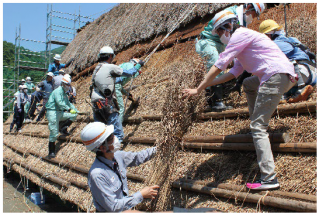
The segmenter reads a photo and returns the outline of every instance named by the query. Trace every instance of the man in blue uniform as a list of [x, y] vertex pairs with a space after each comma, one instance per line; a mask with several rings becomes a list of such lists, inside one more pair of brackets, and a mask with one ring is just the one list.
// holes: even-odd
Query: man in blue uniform
[[127, 172], [126, 168], [129, 167], [137, 166], [148, 161], [156, 154], [156, 147], [146, 149], [139, 152], [132, 152], [118, 151], [120, 148], [120, 143], [118, 139], [114, 134], [114, 129], [113, 125], [106, 125], [100, 122], [94, 122], [87, 125], [81, 132], [81, 138], [87, 149], [96, 153], [96, 158], [89, 171], [88, 178], [88, 183], [93, 197], [93, 201], [96, 208], [97, 212], [121, 212], [129, 210], [138, 204], [142, 202], [143, 199], [154, 199], [157, 195], [159, 186], [155, 185], [154, 186], [146, 187], [130, 196], [126, 174]]
[[65, 68], [67, 67], [71, 64], [74, 59], [70, 59], [68, 63], [64, 64], [61, 64], [60, 62], [61, 60], [61, 56], [58, 54], [56, 54], [54, 58], [54, 62], [53, 63], [49, 65], [48, 72], [51, 72], [55, 75], [53, 76], [57, 76], [59, 74], [59, 70], [63, 69], [61, 68]]

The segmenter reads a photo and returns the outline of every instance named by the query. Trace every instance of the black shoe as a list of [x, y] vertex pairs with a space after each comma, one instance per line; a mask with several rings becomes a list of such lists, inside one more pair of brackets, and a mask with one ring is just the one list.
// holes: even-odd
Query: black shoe
[[221, 112], [227, 109], [227, 108], [224, 104], [223, 102], [215, 102], [214, 106], [212, 108], [212, 112]]
[[264, 181], [260, 179], [252, 183], [248, 183], [246, 184], [247, 188], [251, 189], [252, 190], [271, 190], [278, 189], [280, 188], [280, 184], [278, 182], [277, 178], [273, 178], [275, 179], [268, 181]]
[[55, 142], [49, 142], [49, 152], [48, 157], [51, 158], [55, 158], [56, 157], [55, 152]]
[[71, 134], [67, 131], [68, 126], [64, 126], [61, 130], [60, 133], [67, 136]]

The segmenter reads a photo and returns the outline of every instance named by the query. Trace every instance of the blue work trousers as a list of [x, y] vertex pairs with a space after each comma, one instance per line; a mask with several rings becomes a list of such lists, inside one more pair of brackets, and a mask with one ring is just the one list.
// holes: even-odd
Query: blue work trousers
[[[124, 137], [124, 134], [122, 124], [121, 120], [120, 122], [119, 114], [120, 113], [116, 112], [110, 114], [107, 120], [107, 122], [99, 116], [99, 114], [95, 113], [95, 110], [93, 113], [94, 121], [96, 122], [100, 122], [104, 123], [108, 125], [111, 125], [111, 123], [114, 127], [114, 136], [115, 134], [121, 143]], [[112, 113], [112, 111], [114, 107], [111, 106], [111, 111]]]

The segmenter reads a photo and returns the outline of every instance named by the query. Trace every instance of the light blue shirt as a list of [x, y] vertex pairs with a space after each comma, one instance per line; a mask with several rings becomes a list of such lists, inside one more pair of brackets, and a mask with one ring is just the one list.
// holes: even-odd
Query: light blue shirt
[[290, 37], [288, 38], [283, 35], [278, 35], [280, 36], [276, 37], [274, 41], [285, 55], [291, 60], [306, 60], [310, 61], [310, 60], [307, 54], [299, 48], [292, 45], [289, 43], [296, 43], [300, 44], [301, 42], [297, 39], [293, 37]]
[[49, 65], [48, 72], [52, 72], [56, 77], [59, 73], [59, 71], [61, 68], [65, 68], [66, 66], [66, 64], [59, 64], [59, 65], [53, 62], [53, 63]]
[[[93, 197], [93, 201], [97, 211], [102, 212], [119, 212], [130, 209], [143, 201], [143, 197], [139, 190], [131, 196], [129, 196], [129, 192], [127, 179], [126, 172], [127, 174], [126, 168], [128, 167], [137, 166], [151, 159], [155, 155], [156, 151], [156, 146], [139, 152], [131, 152], [119, 151], [114, 153], [114, 161], [109, 160], [101, 156], [97, 157], [91, 167], [88, 174], [88, 183]], [[114, 166], [115, 160], [118, 164], [118, 167], [114, 171]], [[119, 173], [119, 175], [115, 171]]]

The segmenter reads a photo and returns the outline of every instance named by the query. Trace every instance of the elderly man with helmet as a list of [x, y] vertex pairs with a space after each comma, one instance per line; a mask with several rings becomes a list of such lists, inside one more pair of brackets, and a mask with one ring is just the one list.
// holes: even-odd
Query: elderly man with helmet
[[88, 174], [88, 184], [93, 197], [93, 202], [96, 208], [97, 212], [120, 212], [129, 210], [147, 198], [153, 199], [157, 196], [159, 186], [155, 185], [154, 186], [146, 187], [130, 196], [126, 174], [127, 172], [126, 168], [129, 167], [137, 166], [148, 161], [156, 154], [156, 147], [146, 149], [139, 152], [131, 152], [119, 151], [120, 147], [120, 143], [117, 137], [114, 133], [114, 125], [106, 125], [100, 122], [94, 122], [87, 125], [81, 132], [81, 138], [87, 149], [96, 153], [96, 158], [91, 167]]
[[[265, 4], [261, 3], [250, 3], [239, 6], [235, 5], [236, 6], [229, 7], [222, 11], [218, 13], [219, 16], [215, 15], [214, 17], [208, 24], [200, 34], [200, 40], [197, 39], [197, 42], [195, 46], [197, 53], [206, 61], [207, 71], [212, 67], [219, 58], [219, 54], [223, 52], [225, 48], [225, 44], [222, 42], [217, 34], [212, 34], [212, 30], [218, 25], [226, 20], [231, 16], [235, 16], [236, 22], [242, 26], [246, 26], [250, 24], [255, 17], [259, 17], [261, 13], [265, 10]], [[223, 102], [224, 88], [226, 87], [223, 85], [218, 85], [206, 89], [206, 95], [208, 98], [207, 102], [208, 104], [205, 111], [215, 111], [217, 112], [232, 108], [231, 106], [227, 107]], [[240, 92], [239, 84], [241, 86], [243, 79], [249, 76], [244, 73], [243, 78], [240, 78], [238, 85], [233, 89]], [[218, 77], [225, 73], [222, 70]]]
[[54, 90], [50, 95], [48, 101], [45, 106], [47, 110], [46, 116], [48, 121], [48, 126], [50, 131], [49, 142], [49, 157], [51, 158], [55, 157], [55, 142], [59, 133], [59, 131], [67, 136], [69, 134], [67, 129], [77, 117], [77, 110], [75, 106], [69, 102], [66, 92], [68, 91], [71, 85], [71, 81], [70, 77], [65, 75], [61, 82], [61, 86]]
[[[250, 118], [251, 122], [250, 127], [257, 156], [257, 159], [261, 174], [260, 179], [252, 183], [246, 183], [249, 189], [259, 190], [278, 189], [280, 186], [277, 180], [274, 161], [269, 138], [267, 131], [269, 122], [280, 101], [283, 94], [291, 89], [296, 84], [297, 76], [295, 73], [293, 65], [275, 43], [270, 40], [266, 35], [260, 33], [246, 28], [236, 24], [236, 16], [229, 15], [227, 19], [214, 27], [213, 33], [218, 35], [223, 43], [227, 45], [225, 51], [220, 54], [219, 58], [209, 71], [204, 80], [196, 89], [183, 89], [183, 98], [197, 95], [207, 87], [223, 83], [235, 78], [242, 74], [244, 70], [254, 75], [246, 78], [243, 83], [244, 91], [246, 94]], [[234, 60], [234, 65], [229, 72], [222, 75], [218, 78], [216, 77]], [[216, 16], [220, 16], [219, 12]]]
[[114, 127], [114, 132], [121, 143], [124, 136], [122, 124], [119, 118], [119, 106], [115, 97], [115, 86], [116, 78], [120, 77], [124, 74], [128, 76], [136, 74], [138, 71], [138, 67], [134, 67], [130, 69], [125, 70], [120, 67], [116, 65], [112, 64], [112, 62], [115, 56], [114, 52], [112, 48], [108, 46], [101, 47], [98, 57], [99, 64], [96, 67], [93, 73], [92, 78], [91, 92], [90, 95], [93, 108], [94, 120], [108, 124], [112, 124]]
[[124, 110], [125, 107], [123, 99], [123, 94], [128, 96], [128, 100], [134, 101], [132, 95], [123, 88], [123, 86], [131, 80], [131, 78], [135, 78], [141, 74], [140, 68], [144, 65], [143, 61], [136, 58], [134, 58], [127, 62], [122, 64], [119, 66], [123, 69], [123, 73], [121, 77], [116, 77], [115, 91], [119, 108], [119, 117], [121, 122], [123, 122]]
[[51, 72], [55, 75], [53, 76], [57, 76], [59, 74], [59, 70], [63, 69], [61, 68], [65, 68], [67, 67], [71, 64], [74, 59], [73, 58], [69, 60], [70, 61], [65, 64], [61, 64], [60, 62], [61, 60], [61, 56], [58, 54], [56, 54], [53, 59], [54, 59], [54, 62], [53, 63], [49, 65], [48, 72]]
[[284, 99], [288, 100], [289, 103], [301, 101], [305, 101], [312, 92], [317, 81], [316, 64], [315, 59], [315, 55], [304, 45], [296, 38], [292, 37], [286, 37], [284, 31], [282, 30], [282, 26], [280, 26], [273, 20], [269, 19], [262, 22], [259, 27], [259, 32], [266, 34], [269, 38], [275, 42], [282, 51], [294, 65], [295, 71], [299, 78], [296, 85], [288, 92], [284, 94]]

